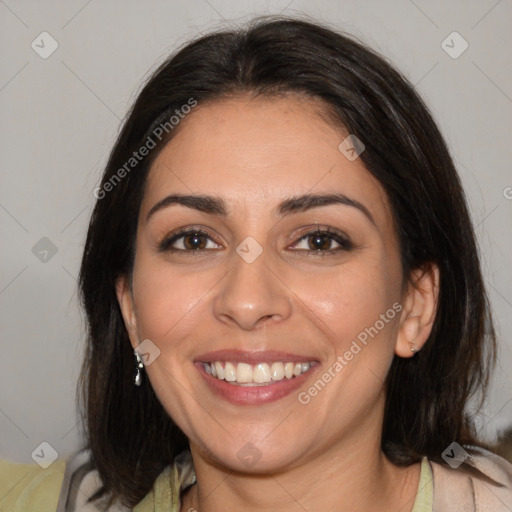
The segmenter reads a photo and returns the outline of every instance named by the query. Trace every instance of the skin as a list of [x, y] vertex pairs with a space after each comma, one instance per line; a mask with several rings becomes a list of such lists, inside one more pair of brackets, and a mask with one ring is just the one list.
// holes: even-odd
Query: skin
[[[120, 277], [116, 291], [133, 347], [148, 338], [160, 349], [160, 356], [145, 370], [162, 405], [189, 438], [198, 483], [184, 495], [181, 510], [224, 511], [227, 502], [233, 510], [254, 511], [342, 510], [352, 511], [412, 511], [420, 472], [419, 463], [400, 469], [387, 459], [380, 449], [385, 393], [384, 380], [394, 356], [412, 357], [411, 345], [420, 350], [431, 330], [438, 296], [438, 272], [434, 266], [403, 276], [397, 239], [386, 193], [359, 158], [351, 161], [337, 148], [348, 134], [318, 113], [323, 105], [315, 100], [292, 95], [276, 98], [242, 96], [195, 107], [152, 165], [140, 211], [132, 281]], [[260, 405], [235, 405], [213, 394], [192, 362], [199, 354], [218, 349], [277, 350], [314, 357], [319, 363], [299, 391], [307, 390], [350, 346], [360, 333], [372, 325], [396, 302], [403, 308], [308, 404], [299, 403], [296, 392], [274, 402]], [[371, 214], [373, 222], [353, 205], [328, 205], [279, 217], [275, 207], [283, 200], [300, 194], [337, 192], [362, 203]], [[226, 217], [204, 213], [182, 205], [167, 206], [146, 219], [151, 208], [167, 195], [176, 193], [221, 196], [229, 209]], [[183, 227], [200, 227], [208, 232], [202, 253], [158, 251], [160, 240]], [[327, 239], [320, 256], [305, 253], [316, 248], [313, 236], [299, 240], [317, 226], [345, 233], [354, 249], [334, 251], [340, 245]], [[264, 251], [253, 263], [247, 263], [235, 250], [250, 235]], [[250, 441], [262, 456], [250, 469], [236, 455]], [[174, 247], [184, 249], [188, 237], [175, 242]]]

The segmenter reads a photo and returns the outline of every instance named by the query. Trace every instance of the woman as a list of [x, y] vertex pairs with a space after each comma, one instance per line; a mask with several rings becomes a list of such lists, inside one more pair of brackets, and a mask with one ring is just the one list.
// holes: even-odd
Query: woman
[[88, 509], [181, 511], [256, 510], [411, 511], [508, 510], [512, 505], [512, 466], [486, 449], [476, 436], [472, 417], [465, 412], [469, 397], [485, 390], [494, 357], [494, 336], [472, 228], [459, 178], [441, 135], [424, 104], [404, 78], [378, 55], [346, 36], [316, 24], [290, 19], [263, 19], [244, 30], [211, 34], [187, 45], [156, 70], [137, 99], [115, 145], [96, 196], [81, 267], [80, 288], [88, 321], [89, 345], [81, 379], [87, 438], [86, 448], [51, 485], [60, 510]]

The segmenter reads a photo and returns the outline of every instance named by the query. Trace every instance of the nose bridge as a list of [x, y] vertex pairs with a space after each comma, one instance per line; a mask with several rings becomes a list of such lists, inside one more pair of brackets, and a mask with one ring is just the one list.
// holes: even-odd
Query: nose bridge
[[290, 298], [287, 289], [276, 276], [276, 272], [270, 269], [271, 261], [269, 249], [265, 250], [255, 240], [248, 237], [238, 246], [233, 254], [229, 272], [223, 280], [220, 291], [214, 302], [214, 314], [223, 321], [229, 320], [238, 324], [241, 328], [249, 330], [257, 326], [259, 322], [265, 318], [272, 318], [277, 321], [289, 317], [291, 309]]

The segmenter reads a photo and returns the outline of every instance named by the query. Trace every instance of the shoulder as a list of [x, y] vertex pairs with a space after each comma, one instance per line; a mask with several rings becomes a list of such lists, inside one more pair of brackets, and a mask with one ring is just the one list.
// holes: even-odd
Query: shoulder
[[459, 466], [455, 460], [452, 467], [430, 461], [433, 477], [434, 503], [434, 510], [441, 512], [447, 511], [454, 512], [462, 511], [499, 512], [509, 512], [512, 508], [512, 464], [499, 456], [479, 447], [466, 447], [467, 451], [464, 451], [457, 455], [465, 460]]
[[[101, 481], [96, 470], [94, 470], [90, 461], [90, 453], [87, 449], [72, 455], [69, 459], [56, 461], [46, 468], [41, 467], [36, 464], [21, 464], [0, 460], [0, 510], [7, 512], [38, 512], [50, 510], [58, 512], [99, 512], [97, 506], [87, 501], [101, 486]], [[109, 512], [129, 512], [129, 509], [115, 505], [109, 508]]]
[[12, 512], [26, 512], [48, 510], [56, 510], [65, 471], [66, 461], [56, 461], [47, 468], [43, 468], [36, 464], [21, 464], [0, 460], [0, 510]]
[[173, 468], [167, 466], [157, 478], [151, 491], [132, 510], [116, 502], [106, 509], [106, 497], [90, 502], [89, 500], [102, 486], [102, 482], [98, 472], [93, 466], [90, 450], [86, 449], [76, 454], [67, 462], [58, 502], [57, 512], [97, 512], [102, 509], [111, 512], [152, 512], [156, 510], [160, 512], [175, 512], [180, 509], [177, 505], [176, 497], [179, 493], [179, 486], [173, 485], [173, 480], [180, 469], [178, 457]]

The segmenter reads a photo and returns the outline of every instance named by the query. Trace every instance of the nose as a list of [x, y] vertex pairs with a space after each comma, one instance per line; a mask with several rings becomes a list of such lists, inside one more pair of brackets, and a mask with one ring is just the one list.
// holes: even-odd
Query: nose
[[233, 254], [233, 262], [227, 274], [220, 284], [218, 292], [213, 301], [213, 313], [221, 322], [235, 325], [244, 330], [251, 330], [260, 328], [273, 322], [281, 322], [290, 316], [292, 308], [291, 297], [291, 291], [278, 276], [276, 271], [270, 268], [269, 262], [264, 250], [256, 260], [249, 263], [237, 254]]

